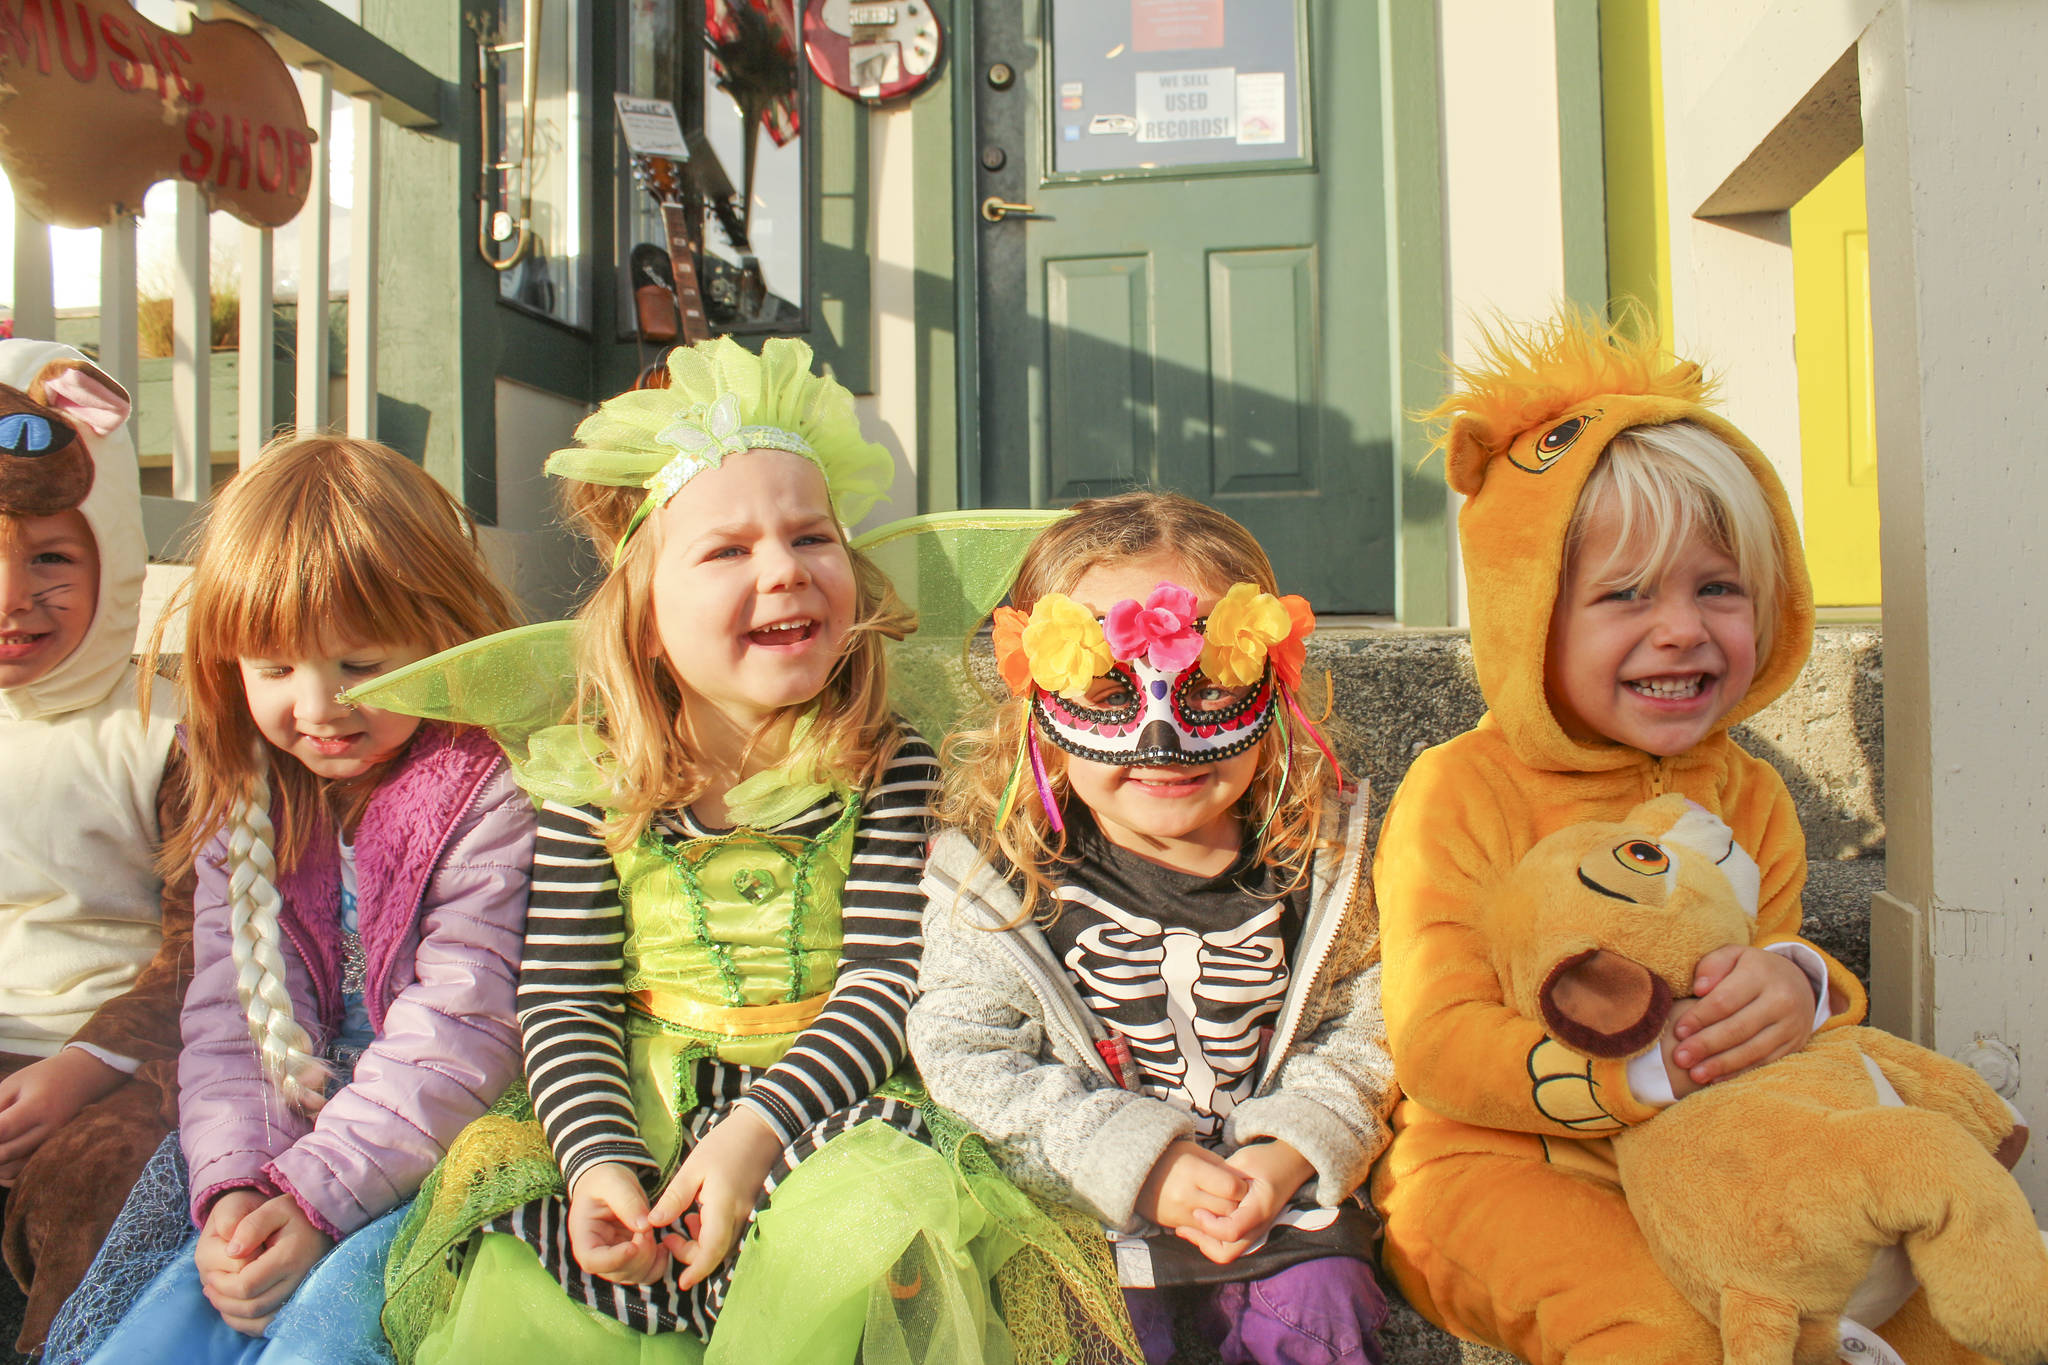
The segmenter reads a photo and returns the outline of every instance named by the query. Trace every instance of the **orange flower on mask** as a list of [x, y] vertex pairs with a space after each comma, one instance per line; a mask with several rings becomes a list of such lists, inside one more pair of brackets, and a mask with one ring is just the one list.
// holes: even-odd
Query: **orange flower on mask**
[[[1261, 679], [1270, 652], [1293, 637], [1296, 626], [1289, 608], [1279, 599], [1248, 582], [1234, 584], [1208, 614], [1200, 663], [1204, 676], [1223, 686], [1246, 686]], [[1299, 660], [1294, 663], [1298, 680]]]
[[1314, 631], [1315, 621], [1313, 610], [1305, 599], [1297, 595], [1288, 595], [1279, 599], [1289, 615], [1291, 627], [1287, 637], [1271, 648], [1270, 657], [1280, 681], [1292, 692], [1299, 691], [1305, 659], [1307, 638]]
[[1025, 653], [1022, 638], [1030, 619], [1026, 614], [1011, 607], [998, 606], [992, 614], [992, 645], [1000, 674], [1013, 695], [1022, 695], [1030, 686], [1032, 679], [1031, 664]]
[[[1025, 659], [1030, 679], [1045, 690], [1076, 700], [1084, 697], [1093, 679], [1110, 671], [1115, 661], [1100, 622], [1085, 608], [1063, 594], [1053, 593], [1039, 599], [1017, 637], [1016, 651]], [[1007, 682], [1019, 671], [1013, 663], [1003, 661], [999, 642], [999, 664]], [[996, 629], [1001, 633], [1010, 629], [1010, 622], [998, 621]], [[1017, 682], [1011, 682], [1013, 689], [1021, 690]], [[1011, 619], [1022, 615], [1012, 610]]]

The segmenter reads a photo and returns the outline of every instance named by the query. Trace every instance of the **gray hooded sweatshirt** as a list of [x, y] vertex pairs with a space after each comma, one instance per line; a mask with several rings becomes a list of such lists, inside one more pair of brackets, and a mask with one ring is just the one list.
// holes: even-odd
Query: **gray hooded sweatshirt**
[[[962, 833], [948, 830], [934, 846], [922, 886], [927, 896], [919, 998], [909, 1017], [909, 1044], [931, 1096], [978, 1130], [1011, 1180], [1030, 1194], [1083, 1208], [1117, 1232], [1141, 1235], [1157, 1231], [1134, 1211], [1144, 1180], [1169, 1145], [1196, 1130], [1188, 1111], [1121, 1086], [1095, 1047], [1106, 1035], [1034, 923], [1003, 928], [1020, 917], [1021, 899]], [[1367, 878], [1366, 793], [1341, 801], [1332, 821], [1342, 843], [1316, 858], [1304, 928], [1290, 964], [1290, 981], [1253, 1097], [1236, 1105], [1221, 1134], [1226, 1151], [1268, 1137], [1285, 1141], [1314, 1166], [1316, 1202], [1333, 1207], [1358, 1188], [1389, 1139], [1387, 1119], [1396, 1095], [1381, 1010], [1377, 921]]]

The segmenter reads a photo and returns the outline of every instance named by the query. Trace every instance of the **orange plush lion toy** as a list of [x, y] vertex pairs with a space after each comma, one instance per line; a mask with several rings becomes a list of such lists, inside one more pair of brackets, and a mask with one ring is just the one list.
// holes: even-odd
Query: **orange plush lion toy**
[[[2012, 1363], [2048, 1360], [2048, 1249], [2019, 1187], [1994, 1154], [2012, 1126], [2003, 1102], [1975, 1072], [1954, 1061], [1873, 1028], [1849, 1027], [1816, 1034], [1804, 1050], [1703, 1089], [1612, 1138], [1621, 1184], [1657, 1262], [1680, 1293], [1720, 1328], [1730, 1365], [1837, 1360], [1837, 1324], [1851, 1295], [1886, 1247], [1901, 1246], [1939, 1324], [1969, 1349]], [[1572, 825], [1536, 843], [1487, 910], [1486, 928], [1504, 997], [1520, 1014], [1543, 1023], [1556, 1045], [1587, 1058], [1624, 1059], [1656, 1047], [1675, 998], [1688, 993], [1698, 959], [1725, 944], [1750, 942], [1757, 884], [1755, 867], [1720, 820], [1680, 796], [1639, 804], [1623, 822]], [[1559, 1080], [1550, 1117], [1569, 1125], [1585, 1100], [1583, 1063], [1559, 1067]], [[1614, 1127], [1603, 1112], [1588, 1108], [1581, 1119], [1602, 1133]]]

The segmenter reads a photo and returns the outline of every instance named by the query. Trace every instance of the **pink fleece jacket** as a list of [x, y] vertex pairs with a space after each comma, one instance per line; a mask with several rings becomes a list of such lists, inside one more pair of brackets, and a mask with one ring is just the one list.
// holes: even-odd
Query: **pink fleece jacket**
[[[519, 1052], [513, 1005], [534, 841], [535, 817], [530, 800], [515, 786], [495, 745], [481, 733], [429, 725], [372, 798], [356, 836], [359, 931], [367, 962], [365, 1000], [376, 1037], [345, 1086], [310, 1120], [287, 1107], [263, 1074], [234, 983], [223, 831], [198, 858], [193, 980], [182, 1014], [180, 1131], [191, 1174], [191, 1211], [196, 1225], [219, 1196], [237, 1187], [290, 1193], [314, 1224], [338, 1240], [411, 1197], [457, 1133], [486, 1109], [518, 1074]], [[339, 1030], [342, 1014], [339, 854], [332, 832], [323, 832], [281, 882], [283, 946], [295, 1014], [321, 1048]]]

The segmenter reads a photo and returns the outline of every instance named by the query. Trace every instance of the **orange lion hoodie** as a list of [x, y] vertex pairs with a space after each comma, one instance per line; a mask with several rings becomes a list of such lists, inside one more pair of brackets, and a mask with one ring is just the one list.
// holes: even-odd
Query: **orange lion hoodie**
[[[1409, 770], [1386, 815], [1373, 875], [1383, 928], [1385, 1012], [1401, 1090], [1394, 1145], [1375, 1180], [1376, 1202], [1435, 1159], [1500, 1150], [1607, 1178], [1613, 1168], [1604, 1137], [1657, 1112], [1630, 1094], [1623, 1061], [1589, 1061], [1565, 1050], [1504, 1002], [1481, 920], [1490, 891], [1540, 839], [1569, 824], [1619, 819], [1639, 801], [1679, 792], [1723, 818], [1762, 871], [1756, 942], [1761, 945], [1797, 937], [1807, 865], [1804, 841], [1790, 794], [1776, 770], [1737, 747], [1726, 730], [1776, 700], [1799, 674], [1812, 644], [1812, 596], [1787, 498], [1769, 463], [1738, 430], [1704, 406], [1708, 388], [1695, 365], [1669, 362], [1652, 342], [1629, 344], [1600, 326], [1569, 319], [1499, 341], [1443, 406], [1448, 483], [1467, 498], [1459, 518], [1476, 672], [1489, 710], [1475, 728], [1424, 753]], [[1545, 692], [1545, 647], [1562, 574], [1567, 528], [1594, 463], [1618, 431], [1684, 419], [1706, 428], [1739, 453], [1770, 501], [1788, 563], [1775, 640], [1744, 697], [1693, 750], [1662, 759], [1612, 742], [1581, 742], [1566, 734]], [[1503, 1237], [1540, 1237], [1546, 1211], [1516, 1209], [1517, 1191], [1506, 1181], [1486, 1222]], [[1852, 974], [1828, 958], [1832, 1027], [1861, 1019], [1865, 994]], [[1401, 1269], [1461, 1255], [1456, 1246], [1390, 1246], [1389, 1261], [1413, 1298], [1417, 1278]]]

